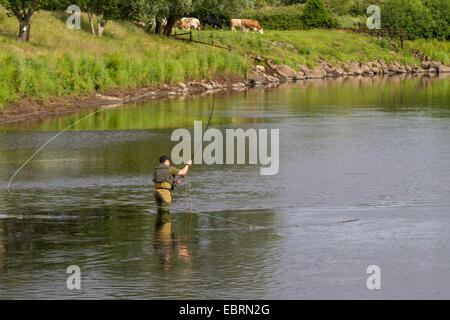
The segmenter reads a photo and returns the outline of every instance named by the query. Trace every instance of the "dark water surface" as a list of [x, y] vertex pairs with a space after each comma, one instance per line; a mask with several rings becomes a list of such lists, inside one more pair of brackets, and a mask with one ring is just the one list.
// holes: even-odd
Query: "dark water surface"
[[[255, 89], [216, 96], [216, 105], [211, 127], [223, 130], [227, 128], [280, 129], [280, 170], [276, 176], [260, 176], [260, 165], [195, 165], [190, 173], [191, 197], [195, 213], [189, 214], [189, 197], [185, 184], [176, 189], [170, 222], [158, 228], [151, 179], [160, 154], [169, 154], [174, 143], [170, 141], [172, 130], [183, 127], [192, 130], [194, 120], [208, 121], [212, 98], [208, 96], [125, 106], [99, 113], [81, 122], [52, 142], [20, 172], [12, 186], [13, 191], [24, 195], [9, 195], [6, 189], [9, 179], [37, 148], [65, 127], [88, 113], [0, 128], [0, 299], [37, 298], [129, 298], [276, 299], [361, 298], [365, 299], [450, 298], [450, 78], [397, 78], [306, 81], [271, 89]], [[81, 290], [69, 291], [66, 286], [66, 268], [77, 264], [81, 269]], [[366, 269], [370, 264], [381, 267], [381, 290], [368, 290]]]

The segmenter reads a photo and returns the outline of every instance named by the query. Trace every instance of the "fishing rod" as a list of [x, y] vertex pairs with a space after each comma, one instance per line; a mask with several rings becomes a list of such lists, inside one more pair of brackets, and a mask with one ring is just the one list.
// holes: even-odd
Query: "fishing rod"
[[[232, 222], [232, 223], [245, 226], [248, 229], [268, 229], [271, 227], [260, 226], [246, 223], [234, 220], [207, 214], [200, 212], [194, 212], [192, 199], [191, 188], [191, 184], [187, 173], [185, 176], [186, 182], [186, 192], [188, 196], [188, 204], [190, 204], [189, 213], [206, 216], [218, 219], [225, 221]], [[204, 135], [210, 126], [215, 107], [215, 92], [213, 95], [213, 101], [212, 106], [207, 125], [205, 129], [202, 134], [201, 140], [198, 145], [194, 150], [193, 157], [194, 159], [196, 154], [198, 150], [202, 145]]]
[[[198, 150], [202, 145], [204, 135], [209, 128], [214, 111], [215, 105], [215, 93], [213, 94], [213, 98], [212, 107], [209, 116], [208, 122], [206, 127], [204, 131], [202, 132], [201, 141], [198, 143], [197, 148], [194, 149], [194, 152], [192, 158], [193, 160]], [[188, 196], [188, 203], [186, 204], [190, 204], [190, 207], [186, 209], [192, 212], [193, 210], [192, 198], [191, 193], [191, 186], [190, 181], [187, 172], [185, 176], [186, 182], [186, 189], [185, 189]]]
[[[12, 189], [12, 183], [20, 172], [39, 154], [52, 142], [61, 135], [71, 129], [77, 124], [96, 114], [100, 113], [106, 110], [114, 108], [122, 105], [154, 94], [153, 92], [152, 92], [119, 101], [110, 105], [106, 106], [84, 116], [71, 124], [53, 136], [36, 150], [14, 173], [9, 180], [7, 187], [7, 191], [10, 195], [17, 196], [37, 197], [51, 199], [62, 199], [85, 200], [125, 205], [126, 204], [139, 205], [139, 204], [156, 207], [154, 203], [139, 201], [140, 202], [135, 202], [127, 200], [120, 200], [104, 199], [84, 197], [63, 195], [54, 195], [42, 194], [38, 195], [33, 193], [15, 192]], [[191, 212], [200, 215], [208, 216], [213, 218], [231, 222], [236, 224], [245, 225], [251, 228], [266, 228], [243, 223], [229, 219], [206, 214], [206, 213]], [[209, 128], [214, 110], [215, 104], [215, 93], [213, 99], [213, 103], [211, 112], [209, 116], [208, 123], [205, 131]], [[194, 156], [200, 146], [200, 144], [195, 151], [194, 149]], [[190, 183], [187, 177], [188, 184], [190, 189]], [[191, 199], [191, 208], [192, 206], [192, 197]], [[202, 141], [203, 139], [203, 133], [202, 135]]]
[[150, 92], [145, 94], [130, 98], [129, 99], [125, 99], [99, 109], [85, 116], [74, 122], [62, 130], [52, 137], [37, 149], [15, 172], [10, 179], [8, 183], [7, 190], [10, 195], [21, 196], [30, 196], [55, 199], [56, 198], [79, 199], [99, 201], [103, 201], [117, 203], [130, 203], [125, 201], [115, 200], [111, 200], [91, 198], [84, 197], [66, 196], [42, 195], [31, 194], [27, 193], [20, 193], [12, 191], [11, 188], [13, 182], [17, 175], [39, 154], [53, 141], [61, 135], [67, 131], [71, 129], [77, 124], [90, 117], [103, 111], [123, 105], [123, 104], [137, 100], [154, 94], [154, 92]]

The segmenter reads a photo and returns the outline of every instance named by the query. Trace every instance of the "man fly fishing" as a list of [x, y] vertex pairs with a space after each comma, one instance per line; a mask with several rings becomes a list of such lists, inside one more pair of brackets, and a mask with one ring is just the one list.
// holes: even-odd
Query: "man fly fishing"
[[175, 185], [181, 183], [181, 178], [177, 177], [178, 176], [182, 177], [187, 175], [189, 168], [192, 164], [192, 160], [189, 160], [183, 169], [178, 169], [174, 167], [170, 166], [170, 161], [167, 156], [164, 155], [159, 158], [160, 165], [155, 168], [153, 181], [155, 184], [155, 197], [159, 214], [169, 214], [171, 202], [173, 198], [173, 192]]
[[[164, 223], [169, 217], [170, 205], [173, 198], [173, 192], [175, 185], [180, 183], [181, 179], [175, 177], [178, 176], [185, 177], [187, 174], [192, 163], [190, 159], [182, 170], [170, 166], [170, 161], [167, 156], [164, 155], [159, 158], [160, 165], [155, 168], [153, 181], [155, 184], [155, 197], [160, 218], [158, 219], [157, 223]], [[212, 106], [205, 132], [207, 131], [210, 125], [215, 106], [215, 95], [214, 93]], [[195, 151], [194, 149], [194, 157], [201, 144], [201, 142]], [[202, 141], [203, 139], [203, 133], [202, 135]]]

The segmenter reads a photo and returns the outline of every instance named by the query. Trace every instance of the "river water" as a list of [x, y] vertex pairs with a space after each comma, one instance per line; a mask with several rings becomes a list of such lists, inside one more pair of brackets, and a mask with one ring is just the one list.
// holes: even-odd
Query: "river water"
[[[12, 183], [13, 196], [6, 189], [11, 176], [40, 146], [61, 130], [92, 111], [59, 118], [0, 127], [0, 299], [88, 299], [135, 298], [156, 299], [380, 299], [450, 298], [450, 97], [450, 78], [393, 77], [306, 81], [274, 88], [258, 88], [217, 95], [211, 127], [223, 131], [228, 128], [279, 129], [279, 173], [269, 176], [260, 175], [260, 164], [194, 165], [189, 175], [190, 189], [185, 182], [176, 188], [169, 221], [158, 226], [152, 187], [152, 172], [161, 154], [169, 154], [176, 143], [169, 141], [174, 128], [193, 130], [194, 120], [209, 121], [212, 95], [122, 106], [98, 113], [78, 123], [73, 129], [63, 133], [23, 168]], [[68, 290], [66, 269], [72, 265], [80, 266], [82, 289]], [[381, 272], [381, 290], [369, 290], [367, 267], [377, 265]]]

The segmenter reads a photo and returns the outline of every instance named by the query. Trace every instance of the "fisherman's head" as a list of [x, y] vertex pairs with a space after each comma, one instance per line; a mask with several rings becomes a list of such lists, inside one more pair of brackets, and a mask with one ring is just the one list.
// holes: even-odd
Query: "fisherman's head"
[[163, 163], [167, 165], [168, 166], [170, 166], [170, 162], [168, 157], [164, 155], [162, 156], [161, 156], [159, 160], [161, 164]]

